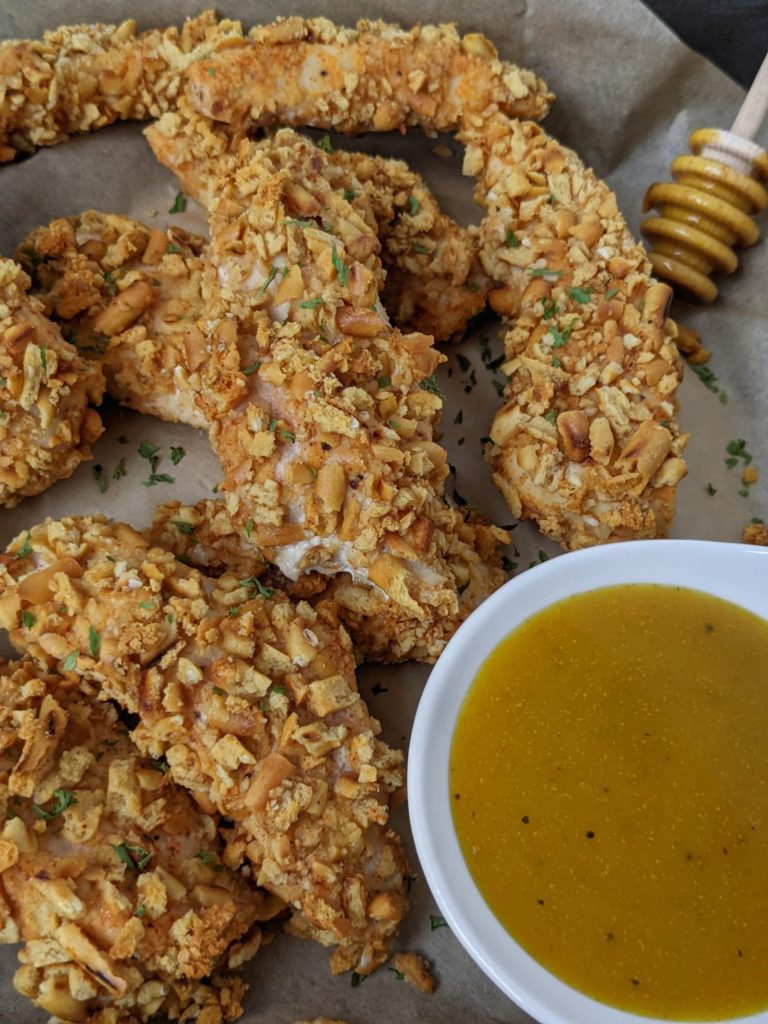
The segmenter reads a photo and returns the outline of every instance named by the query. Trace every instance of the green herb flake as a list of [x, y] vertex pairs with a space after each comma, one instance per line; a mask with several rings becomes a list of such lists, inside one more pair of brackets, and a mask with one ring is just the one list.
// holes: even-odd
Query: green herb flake
[[252, 375], [257, 372], [262, 364], [262, 360], [258, 360], [242, 370], [242, 373], [247, 376]]
[[377, 378], [377, 383], [380, 388], [385, 388], [391, 386], [391, 378], [387, 376], [383, 375]]
[[404, 973], [391, 966], [387, 966], [387, 970], [393, 973], [398, 981], [404, 981], [405, 977]]
[[146, 912], [146, 908], [143, 904], [139, 904], [134, 912], [134, 916], [141, 919], [145, 916]]
[[100, 635], [92, 624], [89, 628], [89, 650], [93, 659], [98, 659], [100, 655], [101, 645], [101, 640]]
[[139, 608], [146, 610], [155, 610], [156, 606], [155, 602], [151, 600], [146, 600], [139, 602]]
[[575, 301], [581, 303], [586, 303], [590, 301], [591, 293], [591, 289], [589, 288], [584, 289], [575, 287], [569, 287], [567, 290], [567, 294]]
[[550, 556], [546, 554], [543, 550], [539, 550], [538, 555], [538, 559], [540, 563], [544, 563], [544, 562], [548, 561]]
[[357, 198], [358, 193], [353, 189], [349, 188], [345, 188], [343, 193], [345, 201], [349, 202], [353, 202], [355, 198]]
[[186, 452], [184, 448], [180, 446], [171, 446], [170, 453], [171, 462], [175, 466], [179, 464], [185, 456]]
[[152, 852], [146, 850], [139, 846], [123, 842], [119, 844], [110, 844], [120, 861], [133, 870], [143, 871], [149, 863], [152, 857]]
[[44, 373], [47, 377], [48, 373], [47, 354], [47, 346], [43, 345], [38, 347], [39, 357], [42, 368]]
[[413, 251], [419, 254], [429, 254], [430, 251], [428, 247], [416, 241], [412, 241], [411, 246]]
[[146, 487], [154, 486], [160, 483], [166, 483], [171, 484], [175, 482], [175, 478], [166, 473], [157, 474], [155, 473], [151, 473], [149, 478], [141, 483]]
[[335, 243], [332, 248], [331, 258], [332, 264], [337, 273], [340, 284], [344, 287], [348, 284], [348, 269], [340, 257], [338, 253]]
[[510, 248], [515, 248], [519, 247], [521, 243], [514, 231], [508, 230], [506, 234], [505, 241], [506, 246]]
[[744, 466], [748, 466], [752, 460], [752, 456], [747, 450], [747, 442], [743, 439], [736, 439], [729, 442], [726, 446], [726, 450], [729, 456], [725, 461], [729, 468], [733, 468], [736, 464], [738, 460], [743, 460]]
[[275, 589], [264, 586], [258, 577], [254, 576], [239, 580], [240, 586], [248, 588], [250, 592], [249, 596], [253, 597], [257, 595], [263, 598], [268, 599], [272, 598], [275, 593]]
[[257, 292], [257, 297], [262, 297], [266, 294], [267, 290], [277, 275], [278, 268], [273, 265], [270, 267], [267, 275], [261, 286]]
[[179, 532], [186, 536], [190, 536], [195, 530], [195, 524], [181, 520], [172, 520], [171, 523]]
[[709, 481], [706, 485], [706, 492], [709, 496], [713, 496], [717, 493], [717, 489], [713, 487], [713, 486]]
[[567, 344], [574, 328], [578, 322], [578, 318], [575, 318], [561, 331], [553, 325], [550, 325], [548, 329], [549, 333], [553, 339], [552, 348], [555, 349], [563, 347]]
[[546, 295], [542, 300], [543, 319], [547, 320], [551, 319], [560, 311], [556, 301]]
[[104, 474], [103, 467], [99, 464], [92, 467], [92, 475], [100, 493], [103, 494], [107, 491], [107, 481]]
[[177, 214], [186, 212], [187, 201], [183, 192], [179, 191], [176, 195], [173, 203], [168, 212], [171, 214]]
[[217, 685], [213, 685], [212, 688], [213, 693], [218, 696], [227, 697], [226, 691]]
[[117, 481], [126, 475], [126, 458], [122, 457], [118, 462], [111, 476], [113, 481]]
[[438, 386], [434, 373], [420, 381], [419, 385], [420, 389], [429, 393], [442, 397], [441, 392]]
[[557, 415], [556, 411], [554, 409], [550, 409], [544, 414], [544, 418], [549, 422], [554, 425], [556, 423]]
[[61, 670], [65, 673], [74, 671], [76, 667], [79, 656], [79, 650], [73, 650], [66, 657], [61, 664]]
[[329, 154], [333, 152], [333, 145], [329, 135], [325, 134], [316, 143], [319, 148], [326, 153]]
[[16, 559], [27, 558], [32, 552], [31, 535], [27, 533], [21, 547], [15, 552], [14, 557]]
[[252, 532], [254, 527], [254, 519], [249, 519], [245, 525], [244, 531], [249, 540], [252, 536]]
[[119, 444], [124, 445], [130, 443], [128, 437], [124, 435], [120, 435], [117, 439], [117, 440]]
[[285, 218], [283, 221], [284, 224], [296, 226], [303, 228], [312, 226], [312, 221], [305, 219], [289, 218]]
[[614, 287], [610, 289], [605, 293], [605, 300], [609, 300], [616, 296], [619, 291], [618, 287]]
[[167, 244], [166, 251], [169, 254], [181, 254], [182, 252], [181, 247], [173, 243], [170, 242]]
[[455, 417], [453, 422], [456, 424], [463, 424], [463, 410], [459, 408], [459, 410]]
[[421, 207], [421, 204], [418, 198], [414, 195], [409, 195], [408, 202], [409, 212], [411, 216], [415, 216], [419, 211]]
[[215, 871], [220, 872], [224, 870], [222, 865], [218, 861], [215, 855], [211, 851], [207, 851], [201, 848], [197, 852], [196, 856], [205, 864], [210, 867]]
[[51, 821], [69, 807], [78, 802], [73, 792], [65, 789], [55, 789], [54, 794], [56, 801], [49, 811], [33, 802], [32, 807], [35, 814], [39, 819]]
[[117, 285], [114, 273], [108, 271], [104, 271], [103, 276], [106, 286], [107, 292], [112, 296], [116, 295], [117, 291]]
[[280, 428], [280, 434], [283, 439], [291, 443], [295, 442], [296, 438], [294, 432]]
[[351, 975], [350, 982], [352, 988], [357, 988], [367, 979], [368, 975], [362, 975], [358, 973], [353, 971]]
[[35, 615], [29, 610], [25, 609], [22, 613], [22, 624], [24, 628], [29, 629], [33, 628], [35, 625], [37, 620]]
[[544, 267], [542, 268], [533, 268], [529, 270], [530, 276], [534, 277], [549, 278], [558, 278], [564, 275], [564, 270], [546, 268], [548, 267]]
[[556, 368], [561, 368], [562, 366], [561, 360], [557, 356], [553, 356], [551, 360], [551, 365]]
[[317, 307], [322, 304], [323, 300], [321, 297], [316, 297], [311, 299], [302, 301], [299, 304], [299, 308], [308, 309], [313, 309]]
[[159, 461], [159, 447], [148, 441], [143, 441], [137, 449], [140, 456], [150, 462], [152, 472], [154, 472]]
[[434, 933], [434, 931], [447, 926], [447, 922], [442, 915], [438, 915], [430, 914], [430, 928]]

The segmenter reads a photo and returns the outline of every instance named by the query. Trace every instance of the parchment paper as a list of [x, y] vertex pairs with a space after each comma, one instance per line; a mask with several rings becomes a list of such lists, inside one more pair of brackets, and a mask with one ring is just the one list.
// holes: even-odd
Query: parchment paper
[[[241, 18], [247, 27], [282, 14], [326, 15], [349, 25], [362, 16], [409, 22], [456, 19], [462, 31], [479, 30], [492, 37], [503, 57], [537, 69], [559, 97], [545, 127], [575, 149], [613, 186], [632, 229], [638, 231], [644, 189], [652, 180], [666, 180], [671, 159], [687, 149], [687, 132], [701, 126], [729, 127], [744, 94], [725, 76], [686, 48], [637, 1], [497, 0], [463, 4], [456, 0], [386, 0], [380, 3], [243, 0], [219, 4], [219, 13]], [[678, 304], [676, 317], [701, 331], [727, 404], [689, 372], [680, 394], [682, 426], [692, 433], [687, 455], [691, 475], [681, 486], [673, 536], [736, 541], [748, 519], [768, 512], [768, 493], [763, 478], [742, 498], [741, 469], [727, 469], [725, 445], [733, 438], [745, 438], [757, 468], [768, 467], [768, 438], [763, 413], [768, 373], [763, 355], [768, 325], [766, 294], [768, 247], [744, 252], [741, 271], [722, 282], [720, 300], [709, 310]], [[356, 1024], [392, 1021], [402, 1024], [500, 1022], [511, 1024], [531, 1020], [487, 981], [446, 928], [430, 931], [430, 914], [438, 911], [422, 878], [417, 878], [397, 949], [418, 951], [432, 962], [440, 986], [433, 997], [423, 996], [384, 969], [353, 989], [348, 975], [331, 978], [324, 949], [281, 935], [245, 969], [250, 983], [246, 1024], [284, 1024], [323, 1013]], [[30, 230], [56, 216], [75, 214], [89, 207], [126, 214], [148, 222], [200, 228], [201, 216], [191, 205], [184, 216], [168, 217], [178, 184], [155, 162], [137, 126], [119, 126], [36, 154], [24, 163], [0, 169], [0, 252], [8, 256]], [[109, 430], [96, 447], [95, 462], [109, 479], [119, 459], [126, 457], [127, 475], [100, 494], [93, 478], [93, 463], [83, 465], [70, 480], [0, 516], [0, 544], [47, 515], [101, 512], [142, 526], [149, 522], [154, 504], [172, 498], [193, 501], [211, 492], [219, 470], [204, 436], [107, 405], [104, 412]], [[450, 487], [501, 525], [512, 521], [480, 457], [480, 443], [499, 399], [479, 351], [480, 336], [488, 337], [493, 356], [501, 351], [492, 317], [458, 351], [472, 363], [472, 370], [463, 369], [454, 350], [440, 377], [446, 397], [444, 440], [457, 473]], [[35, 37], [58, 24], [136, 17], [142, 28], [177, 23], [203, 6], [179, 0], [72, 0], [65, 5], [52, 0], [6, 0], [0, 13], [0, 37]], [[461, 178], [459, 147], [448, 141], [455, 155], [447, 161], [432, 152], [435, 142], [414, 134], [406, 138], [375, 136], [354, 141], [355, 147], [404, 157], [423, 173], [447, 209], [465, 223], [477, 218], [469, 182]], [[361, 687], [389, 742], [407, 748], [410, 724], [429, 669], [412, 665], [391, 669], [362, 667]], [[0, 952], [0, 1023], [29, 1024], [45, 1019], [13, 992], [14, 950]], [[515, 551], [509, 552], [519, 571], [558, 550], [527, 523], [514, 530]], [[143, 488], [147, 467], [135, 450], [143, 439], [162, 445], [162, 470], [175, 476], [175, 484]], [[395, 813], [395, 824], [405, 838], [415, 873], [421, 874], [410, 839], [405, 809]], [[188, 454], [176, 468], [170, 465], [169, 446], [182, 445]]]

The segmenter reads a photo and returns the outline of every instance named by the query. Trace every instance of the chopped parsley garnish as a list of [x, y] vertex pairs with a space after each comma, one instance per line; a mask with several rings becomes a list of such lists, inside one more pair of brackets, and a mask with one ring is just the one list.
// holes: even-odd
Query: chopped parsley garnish
[[436, 915], [430, 914], [430, 928], [432, 932], [438, 929], [443, 927], [447, 927], [447, 923], [442, 915]]
[[189, 522], [181, 520], [172, 520], [171, 523], [179, 532], [189, 537], [195, 530], [195, 525]]
[[292, 443], [296, 440], [295, 434], [291, 431], [280, 428], [280, 434], [283, 439]]
[[542, 304], [543, 316], [545, 320], [549, 320], [558, 313], [559, 309], [555, 300], [548, 296], [545, 296], [542, 300]]
[[150, 462], [151, 470], [153, 473], [157, 467], [159, 460], [159, 447], [148, 441], [143, 441], [138, 448], [138, 452], [140, 456]]
[[312, 309], [322, 304], [323, 301], [321, 297], [316, 297], [311, 299], [302, 301], [299, 304], [299, 308], [308, 309]]
[[156, 606], [155, 602], [151, 600], [144, 600], [139, 603], [139, 608], [146, 610], [155, 610]]
[[504, 382], [497, 380], [493, 380], [491, 382], [498, 397], [502, 397], [504, 393], [506, 385]]
[[421, 243], [412, 240], [411, 246], [412, 250], [417, 253], [422, 254], [429, 254], [430, 251], [428, 247], [427, 247]]
[[273, 265], [269, 269], [267, 276], [261, 286], [257, 293], [257, 297], [261, 297], [265, 295], [269, 286], [274, 280], [279, 269]]
[[216, 685], [212, 685], [212, 692], [218, 696], [227, 696], [226, 691], [222, 688]]
[[246, 536], [250, 539], [251, 537], [254, 525], [254, 519], [249, 519], [245, 525], [244, 531]]
[[21, 546], [15, 553], [14, 558], [27, 558], [32, 552], [31, 538], [29, 533], [27, 533]]
[[51, 821], [69, 807], [77, 802], [75, 795], [71, 791], [64, 789], [55, 789], [54, 794], [56, 801], [50, 810], [46, 810], [41, 806], [33, 802], [32, 807], [36, 816], [42, 820]]
[[124, 457], [119, 460], [112, 474], [112, 480], [117, 481], [126, 475], [126, 458]]
[[339, 281], [342, 286], [346, 286], [348, 282], [348, 269], [340, 257], [338, 253], [335, 243], [332, 248], [331, 260], [333, 266], [337, 273]]
[[421, 204], [418, 198], [414, 195], [410, 195], [408, 199], [409, 213], [413, 216], [420, 210]]
[[150, 763], [153, 769], [160, 772], [162, 774], [167, 774], [169, 770], [169, 766], [167, 760], [162, 757], [155, 759], [151, 759]]
[[174, 202], [168, 212], [171, 214], [176, 214], [185, 212], [187, 204], [187, 200], [183, 192], [179, 191], [176, 195]]
[[274, 418], [270, 420], [268, 427], [268, 431], [272, 433], [276, 433], [277, 424], [277, 420]]
[[467, 290], [474, 293], [479, 292], [481, 287], [479, 283], [475, 281], [471, 281], [465, 286]]
[[146, 912], [146, 908], [143, 904], [139, 904], [134, 912], [134, 916], [141, 919], [145, 916]]
[[100, 493], [103, 494], [107, 491], [107, 482], [104, 474], [103, 467], [99, 464], [92, 467], [92, 475]]
[[614, 287], [610, 289], [605, 293], [605, 300], [609, 300], [616, 296], [619, 290], [618, 287]]
[[147, 866], [152, 857], [152, 852], [146, 850], [139, 846], [130, 844], [124, 842], [117, 845], [110, 844], [118, 857], [126, 866], [134, 870], [143, 871]]
[[223, 871], [223, 867], [218, 861], [214, 854], [201, 848], [198, 851], [196, 855], [203, 863], [210, 867], [215, 871], [219, 872]]
[[92, 624], [89, 628], [89, 650], [91, 655], [94, 659], [98, 659], [100, 655], [101, 643], [100, 635]]
[[403, 981], [405, 977], [404, 973], [391, 966], [386, 967], [390, 972], [394, 973], [398, 981]]
[[548, 330], [553, 339], [552, 349], [562, 348], [566, 345], [578, 320], [575, 317], [562, 331], [558, 330], [554, 325], [550, 325]]
[[434, 372], [433, 373], [421, 381], [419, 385], [420, 389], [435, 395], [442, 396], [436, 380]]
[[455, 417], [453, 422], [456, 424], [463, 424], [463, 410], [459, 409], [459, 410]]
[[506, 246], [510, 248], [516, 248], [520, 246], [520, 241], [513, 230], [508, 230], [506, 234], [505, 241]]
[[752, 524], [757, 525], [764, 525], [764, 521], [762, 518], [756, 517], [752, 517], [750, 521]]
[[366, 975], [362, 975], [358, 973], [353, 971], [350, 978], [351, 987], [356, 988], [366, 980], [368, 976]]
[[554, 356], [553, 356], [551, 360], [551, 365], [556, 368], [561, 368], [562, 364], [559, 358]]
[[706, 486], [706, 492], [709, 496], [713, 496], [717, 493], [717, 489], [713, 487], [713, 486], [709, 481]]
[[353, 189], [349, 188], [344, 188], [344, 198], [347, 202], [351, 202], [357, 197], [358, 193]]
[[313, 225], [311, 220], [291, 218], [285, 218], [282, 223], [297, 226], [303, 228]]
[[171, 484], [175, 482], [175, 478], [166, 473], [157, 474], [155, 473], [151, 473], [149, 478], [141, 483], [146, 487], [154, 486], [159, 483], [167, 483]]
[[326, 153], [329, 154], [333, 152], [333, 146], [329, 135], [326, 134], [317, 141], [317, 146]]
[[124, 435], [120, 435], [117, 439], [118, 443], [122, 445], [128, 444], [129, 442], [129, 438]]
[[550, 556], [546, 554], [543, 550], [539, 550], [538, 555], [539, 562], [542, 563], [548, 561]]
[[115, 275], [109, 271], [104, 271], [103, 276], [108, 293], [112, 296], [116, 295], [117, 291], [117, 287]]
[[173, 465], [178, 465], [185, 456], [186, 453], [184, 448], [180, 446], [171, 446], [170, 453], [171, 461]]
[[240, 580], [240, 586], [248, 588], [250, 592], [249, 596], [253, 597], [257, 595], [263, 598], [269, 599], [273, 597], [275, 593], [275, 589], [264, 586], [258, 577], [254, 576], [250, 576]]
[[169, 242], [166, 248], [166, 252], [169, 254], [181, 254], [182, 250], [180, 246]]
[[748, 452], [746, 447], [747, 443], [744, 439], [736, 439], [729, 442], [726, 447], [729, 457], [724, 460], [726, 465], [731, 469], [737, 464], [738, 460], [742, 460], [745, 466], [749, 465], [752, 460], [752, 455]]
[[528, 271], [532, 277], [540, 277], [544, 278], [551, 277], [558, 278], [564, 275], [564, 270], [552, 269], [544, 267], [542, 268], [533, 268]]
[[249, 376], [257, 372], [262, 364], [262, 360], [258, 360], [242, 370], [242, 373], [247, 376]]
[[544, 418], [549, 422], [554, 425], [556, 423], [557, 415], [556, 411], [554, 409], [550, 409], [544, 414]]
[[377, 382], [379, 387], [384, 388], [391, 386], [391, 378], [387, 376], [383, 375], [377, 378]]
[[72, 650], [63, 661], [61, 665], [61, 670], [64, 672], [71, 672], [75, 670], [79, 656], [79, 650]]
[[47, 357], [47, 346], [43, 345], [38, 347], [40, 361], [43, 371], [47, 377], [48, 372]]
[[22, 613], [22, 624], [24, 628], [28, 629], [33, 628], [37, 621], [36, 617], [32, 612], [28, 610], [24, 610]]
[[591, 288], [584, 289], [575, 287], [570, 287], [566, 290], [568, 295], [577, 302], [581, 303], [585, 303], [589, 302], [591, 294]]

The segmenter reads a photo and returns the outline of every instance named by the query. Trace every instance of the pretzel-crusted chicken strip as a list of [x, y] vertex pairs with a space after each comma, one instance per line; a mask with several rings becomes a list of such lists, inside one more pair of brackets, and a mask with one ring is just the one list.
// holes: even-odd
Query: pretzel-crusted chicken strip
[[331, 959], [333, 970], [371, 971], [387, 957], [387, 939], [395, 932], [405, 909], [407, 867], [398, 839], [387, 827], [389, 799], [403, 787], [403, 755], [377, 739], [380, 728], [357, 693], [350, 642], [330, 604], [294, 603], [253, 579], [239, 580], [226, 574], [214, 582], [147, 543], [132, 528], [96, 517], [48, 521], [14, 542], [0, 570], [0, 624], [10, 630], [11, 642], [47, 666], [57, 666], [141, 717], [133, 738], [150, 757], [166, 757], [172, 779], [188, 788], [205, 811], [218, 810], [235, 822], [222, 861], [232, 868], [249, 859], [257, 883], [296, 908], [288, 929], [336, 948]]
[[153, 229], [118, 215], [88, 211], [77, 217], [58, 219], [32, 233], [19, 248], [16, 256], [30, 273], [37, 296], [43, 301], [47, 314], [56, 320], [84, 357], [99, 361], [105, 374], [110, 395], [138, 411], [167, 420], [203, 428], [207, 425], [195, 398], [198, 387], [197, 372], [205, 356], [196, 322], [202, 314], [201, 284], [203, 239], [177, 228]]
[[[400, 327], [409, 326], [443, 341], [464, 331], [469, 320], [483, 308], [490, 283], [477, 263], [478, 239], [442, 212], [423, 180], [402, 161], [333, 149], [317, 162], [331, 186], [341, 192], [379, 236], [387, 281], [381, 285], [383, 303]], [[182, 98], [178, 111], [168, 113], [144, 131], [157, 158], [177, 175], [184, 192], [209, 209], [214, 202], [216, 178], [237, 166], [237, 153], [243, 142], [244, 134], [227, 130], [192, 112]], [[283, 148], [275, 153], [275, 160], [292, 154]]]
[[[250, 525], [251, 541], [291, 580], [305, 572], [346, 573], [367, 590], [375, 588], [393, 604], [393, 615], [418, 619], [427, 627], [458, 615], [461, 573], [454, 568], [454, 547], [463, 545], [458, 528], [464, 517], [445, 503], [446, 452], [432, 439], [441, 404], [432, 375], [441, 358], [427, 335], [402, 333], [390, 327], [376, 293], [377, 241], [367, 224], [315, 169], [322, 152], [289, 130], [278, 134], [267, 149], [252, 144], [238, 152], [239, 169], [221, 177], [211, 219], [211, 238], [203, 281], [207, 310], [205, 327], [210, 358], [203, 367], [200, 398], [209, 419], [211, 441], [223, 465], [227, 509], [238, 529]], [[281, 146], [293, 150], [293, 175], [272, 165]], [[506, 541], [503, 531], [490, 532], [494, 547]]]
[[0, 43], [0, 163], [14, 158], [19, 153], [63, 142], [72, 134], [89, 131], [120, 120], [143, 120], [156, 116], [173, 106], [179, 92], [183, 72], [190, 64], [243, 38], [239, 22], [225, 20], [218, 22], [211, 10], [185, 23], [182, 29], [152, 30], [136, 35], [136, 22], [130, 18], [118, 26], [97, 24], [64, 27], [45, 33], [42, 40], [5, 40]]
[[28, 294], [30, 279], [17, 263], [0, 257], [0, 505], [11, 509], [24, 497], [38, 494], [52, 484], [71, 475], [81, 462], [91, 457], [91, 445], [103, 432], [100, 416], [90, 405], [100, 403], [104, 388], [104, 378], [99, 368], [83, 361], [74, 347], [64, 340], [58, 328], [45, 317], [42, 304]]
[[329, 577], [313, 572], [292, 582], [267, 562], [248, 537], [248, 532], [235, 528], [224, 502], [206, 499], [191, 507], [172, 501], [158, 506], [148, 538], [154, 543], [173, 551], [204, 571], [213, 572], [227, 571], [240, 578], [259, 578], [264, 585], [284, 590], [295, 599], [334, 599], [340, 619], [351, 633], [359, 660], [390, 662], [408, 660], [433, 661], [467, 615], [505, 581], [498, 548], [500, 531], [472, 518], [463, 519], [454, 509], [445, 509], [444, 528], [440, 535], [443, 555], [450, 563], [459, 585], [459, 604], [456, 614], [439, 620], [421, 620], [384, 598], [374, 589], [355, 582], [343, 574]]
[[356, 29], [339, 28], [326, 19], [292, 17], [253, 29], [246, 44], [188, 66], [186, 91], [197, 109], [214, 119], [242, 129], [275, 124], [297, 126], [308, 125], [341, 132], [384, 131], [420, 126], [431, 132], [452, 130], [469, 119], [486, 118], [494, 112], [537, 119], [545, 116], [552, 98], [545, 84], [531, 72], [499, 60], [491, 42], [479, 33], [460, 37], [453, 25], [425, 25], [406, 30], [378, 21], [359, 20]]
[[[0, 940], [23, 943], [15, 985], [19, 991], [60, 1020], [112, 1024], [146, 1021], [157, 1013], [193, 1021], [206, 1003], [221, 1009], [217, 1020], [232, 1020], [239, 1016], [243, 984], [239, 979], [219, 980], [218, 988], [200, 981], [227, 962], [227, 947], [272, 913], [271, 898], [222, 865], [216, 823], [164, 774], [167, 768], [140, 756], [112, 706], [95, 703], [78, 690], [76, 676], [42, 673], [30, 657], [20, 662], [0, 666], [0, 798], [5, 822], [0, 839]], [[247, 940], [254, 952], [258, 947], [259, 928]]]
[[672, 290], [653, 280], [645, 249], [632, 239], [612, 192], [571, 152], [532, 124], [501, 120], [486, 130], [466, 134], [465, 172], [479, 176], [476, 197], [488, 210], [481, 227], [483, 267], [500, 287], [491, 294], [491, 306], [513, 322], [505, 338], [507, 362], [502, 368], [510, 378], [504, 407], [496, 414], [490, 433], [493, 444], [489, 453], [495, 481], [516, 517], [533, 518], [544, 533], [571, 549], [616, 539], [664, 536], [674, 513], [676, 485], [687, 472], [681, 453], [687, 438], [677, 428], [675, 395], [683, 373], [675, 342], [676, 326], [665, 317]]

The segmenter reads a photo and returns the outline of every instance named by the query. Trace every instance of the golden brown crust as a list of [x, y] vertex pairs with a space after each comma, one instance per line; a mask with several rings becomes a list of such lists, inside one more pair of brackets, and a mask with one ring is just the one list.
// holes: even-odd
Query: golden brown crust
[[743, 533], [743, 542], [749, 544], [760, 546], [768, 546], [768, 529], [763, 522], [753, 522], [744, 526]]
[[420, 126], [430, 131], [448, 131], [501, 111], [512, 116], [540, 118], [546, 115], [552, 97], [545, 84], [531, 72], [499, 60], [492, 44], [479, 33], [460, 37], [453, 25], [426, 25], [407, 30], [378, 21], [359, 21], [355, 29], [339, 28], [326, 19], [290, 17], [253, 30], [246, 45], [228, 49], [189, 67], [186, 78], [186, 93], [195, 107], [207, 116], [240, 129], [275, 124], [298, 126], [307, 125], [343, 132], [384, 131]]
[[27, 294], [31, 281], [19, 265], [10, 260], [0, 259], [0, 505], [11, 509], [24, 497], [38, 494], [53, 483], [71, 475], [82, 461], [91, 457], [90, 446], [104, 430], [99, 415], [91, 406], [100, 402], [105, 387], [101, 370], [81, 359], [75, 348], [64, 340], [59, 330], [44, 315], [42, 303]]
[[171, 782], [166, 766], [141, 756], [111, 705], [96, 705], [78, 690], [76, 677], [42, 672], [30, 658], [2, 667], [0, 681], [0, 796], [5, 822], [0, 839], [0, 933], [4, 941], [24, 941], [15, 986], [40, 1007], [66, 1021], [142, 1021], [207, 996], [209, 986], [200, 987], [199, 981], [226, 963], [226, 948], [264, 918], [269, 898], [223, 865], [215, 820], [195, 807], [189, 796]]
[[19, 153], [63, 142], [71, 135], [93, 130], [122, 119], [142, 120], [158, 116], [175, 103], [185, 69], [220, 46], [242, 37], [239, 23], [225, 20], [218, 22], [211, 10], [185, 23], [182, 29], [153, 30], [136, 35], [136, 22], [130, 18], [117, 26], [97, 24], [64, 27], [45, 33], [42, 40], [5, 40], [0, 43], [0, 162], [11, 160]]
[[335, 947], [331, 967], [367, 973], [387, 958], [387, 939], [395, 932], [406, 906], [407, 866], [397, 838], [387, 827], [389, 801], [403, 786], [402, 754], [378, 740], [379, 726], [357, 693], [351, 644], [329, 604], [294, 603], [254, 581], [225, 575], [213, 582], [146, 542], [132, 528], [99, 517], [45, 522], [15, 541], [3, 560], [0, 623], [9, 630], [12, 642], [46, 666], [57, 666], [87, 687], [141, 715], [133, 738], [147, 755], [166, 758], [172, 779], [189, 789], [205, 811], [218, 810], [234, 822], [222, 859], [233, 868], [248, 860], [256, 882], [295, 907], [289, 930]]
[[204, 356], [196, 323], [202, 312], [201, 284], [203, 239], [177, 228], [152, 229], [127, 218], [90, 210], [77, 217], [58, 219], [32, 233], [18, 249], [17, 257], [31, 275], [36, 296], [83, 356], [102, 365], [109, 393], [127, 406], [162, 419], [204, 428], [206, 423], [194, 397], [199, 387], [197, 371]]
[[680, 455], [687, 439], [678, 429], [676, 393], [683, 372], [674, 340], [677, 328], [666, 316], [671, 290], [653, 280], [644, 249], [631, 238], [612, 193], [576, 156], [533, 125], [501, 119], [475, 132], [466, 132], [465, 172], [478, 176], [477, 197], [488, 211], [481, 227], [483, 266], [500, 287], [489, 296], [492, 308], [515, 322], [504, 339], [508, 361], [502, 368], [510, 378], [504, 407], [496, 414], [490, 433], [493, 444], [489, 453], [495, 480], [516, 517], [534, 518], [542, 531], [571, 549], [615, 539], [664, 536], [674, 512], [676, 486], [687, 470]]

